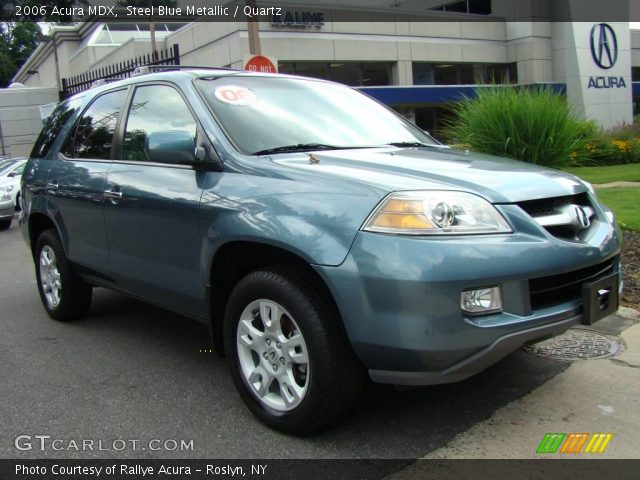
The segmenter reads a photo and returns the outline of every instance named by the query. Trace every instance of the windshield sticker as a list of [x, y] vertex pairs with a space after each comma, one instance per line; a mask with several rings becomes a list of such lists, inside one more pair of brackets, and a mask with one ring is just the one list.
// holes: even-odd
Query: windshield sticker
[[248, 106], [253, 104], [257, 101], [257, 97], [251, 89], [242, 86], [234, 85], [223, 85], [215, 88], [215, 95], [218, 100], [231, 105], [242, 106]]

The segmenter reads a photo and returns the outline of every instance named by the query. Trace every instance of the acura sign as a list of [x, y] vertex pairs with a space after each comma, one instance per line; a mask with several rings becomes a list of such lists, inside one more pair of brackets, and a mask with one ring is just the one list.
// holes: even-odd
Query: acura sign
[[611, 69], [616, 63], [618, 55], [618, 43], [616, 34], [612, 27], [604, 22], [593, 26], [591, 30], [591, 37], [590, 42], [592, 58], [597, 65], [603, 69]]
[[[615, 66], [618, 58], [618, 42], [616, 34], [612, 26], [606, 23], [598, 23], [593, 26], [590, 33], [590, 45], [591, 55], [594, 62], [600, 69], [609, 70]], [[627, 86], [623, 76], [591, 76], [589, 79], [588, 88], [604, 89], [613, 88], [626, 88]]]

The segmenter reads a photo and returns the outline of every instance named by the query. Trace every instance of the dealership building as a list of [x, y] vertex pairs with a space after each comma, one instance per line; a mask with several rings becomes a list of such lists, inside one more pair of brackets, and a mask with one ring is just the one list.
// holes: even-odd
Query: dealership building
[[[421, 127], [437, 135], [447, 115], [447, 105], [464, 95], [472, 95], [475, 90], [493, 82], [510, 85], [549, 85], [566, 96], [578, 115], [595, 120], [606, 129], [632, 122], [640, 107], [640, 31], [631, 30], [629, 22], [611, 21], [564, 21], [557, 5], [563, 4], [564, 12], [580, 8], [580, 1], [531, 2], [528, 11], [518, 11], [520, 3], [509, 0], [467, 0], [446, 2], [435, 0], [374, 0], [367, 3], [366, 11], [359, 7], [364, 2], [291, 2], [276, 15], [261, 18], [258, 31], [261, 54], [273, 60], [280, 72], [332, 80], [356, 87], [398, 110]], [[150, 25], [139, 19], [131, 22], [113, 21], [106, 17], [87, 22], [52, 28], [47, 37], [17, 73], [14, 80], [28, 88], [64, 90], [76, 76], [91, 72], [106, 73], [151, 52]], [[157, 49], [177, 54], [181, 65], [242, 68], [250, 55], [250, 31], [247, 22], [209, 21], [192, 18], [156, 18], [154, 25]]]

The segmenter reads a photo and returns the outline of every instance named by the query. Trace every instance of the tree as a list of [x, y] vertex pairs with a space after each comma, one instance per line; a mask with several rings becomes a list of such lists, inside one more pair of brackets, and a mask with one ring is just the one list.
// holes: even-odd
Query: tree
[[6, 87], [11, 81], [16, 72], [24, 63], [39, 44], [39, 37], [41, 34], [41, 29], [37, 23], [29, 22], [21, 22], [17, 23], [7, 22], [0, 22], [0, 87]]
[[21, 22], [13, 25], [11, 29], [7, 32], [8, 42], [10, 49], [11, 55], [17, 65], [20, 66], [24, 63], [39, 44], [39, 38], [42, 33], [39, 24], [32, 22]]
[[0, 87], [5, 87], [10, 84], [11, 80], [17, 69], [17, 68], [10, 55], [9, 55], [3, 51], [0, 51]]

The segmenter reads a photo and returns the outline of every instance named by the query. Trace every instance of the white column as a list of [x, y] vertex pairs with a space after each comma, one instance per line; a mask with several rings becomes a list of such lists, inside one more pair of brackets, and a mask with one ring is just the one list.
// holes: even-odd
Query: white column
[[582, 118], [593, 119], [605, 129], [609, 129], [633, 122], [631, 71], [631, 45], [629, 24], [625, 22], [612, 22], [604, 24], [597, 22], [553, 22], [552, 27], [552, 49], [554, 81], [566, 83], [568, 101]]

